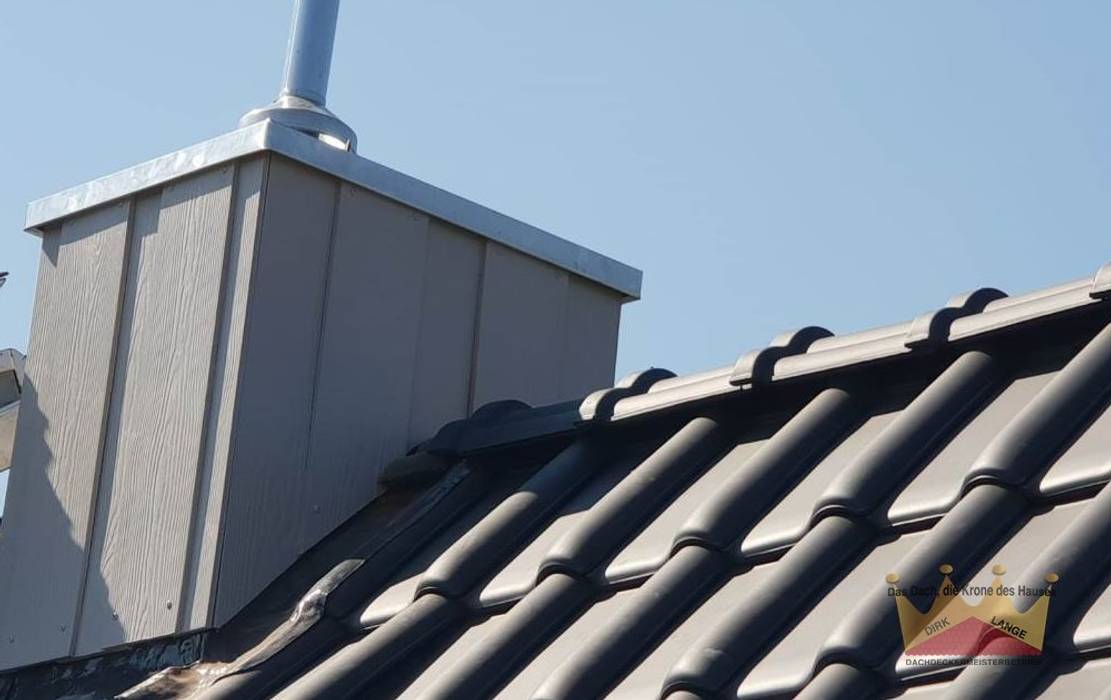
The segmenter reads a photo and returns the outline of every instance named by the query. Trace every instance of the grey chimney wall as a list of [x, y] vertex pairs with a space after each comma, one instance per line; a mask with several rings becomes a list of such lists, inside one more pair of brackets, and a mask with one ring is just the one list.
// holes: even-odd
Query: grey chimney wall
[[514, 398], [540, 404], [575, 398], [612, 383], [620, 309], [627, 296], [569, 271], [277, 153], [262, 152], [207, 168], [45, 225], [40, 274], [0, 547], [0, 669], [99, 651], [111, 646], [225, 623], [300, 554], [374, 497], [380, 468], [443, 425], [494, 399]]

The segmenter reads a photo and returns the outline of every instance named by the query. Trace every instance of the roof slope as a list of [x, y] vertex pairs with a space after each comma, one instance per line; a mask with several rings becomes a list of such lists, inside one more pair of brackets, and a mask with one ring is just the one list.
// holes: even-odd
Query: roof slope
[[[651, 369], [577, 404], [533, 409], [509, 402], [488, 406], [467, 420], [446, 427], [418, 453], [391, 466], [392, 477], [414, 480], [430, 465], [454, 465], [389, 527], [381, 528], [313, 587], [291, 619], [239, 660], [206, 671], [202, 697], [590, 698], [962, 697], [1095, 695], [1111, 685], [1111, 490], [1101, 488], [1111, 477], [1111, 266], [1093, 277], [1017, 298], [982, 289], [907, 323], [843, 337], [813, 327], [786, 336], [720, 370], [684, 377]], [[1049, 609], [1044, 653], [1027, 665], [920, 666], [908, 663], [886, 575], [895, 572], [903, 582], [937, 582], [944, 563], [958, 584], [990, 585], [994, 563], [1008, 567], [1007, 584], [1043, 585], [1047, 572], [1060, 576]]]
[[[24, 358], [22, 354], [12, 349], [0, 350], [0, 472], [6, 471], [10, 466], [16, 423], [20, 402]], [[0, 286], [3, 282], [4, 273], [0, 273]], [[0, 502], [0, 516], [4, 505]]]

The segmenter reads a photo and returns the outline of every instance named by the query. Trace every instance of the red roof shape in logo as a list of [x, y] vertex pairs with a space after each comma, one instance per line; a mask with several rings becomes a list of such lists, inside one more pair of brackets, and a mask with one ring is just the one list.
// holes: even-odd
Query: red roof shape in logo
[[1042, 654], [1040, 650], [974, 617], [970, 617], [957, 625], [905, 651], [906, 656], [954, 656], [958, 657], [991, 656], [1034, 656]]

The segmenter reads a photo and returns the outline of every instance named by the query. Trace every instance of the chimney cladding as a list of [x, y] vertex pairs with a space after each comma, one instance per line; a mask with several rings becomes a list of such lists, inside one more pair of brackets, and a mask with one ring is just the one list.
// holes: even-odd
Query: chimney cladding
[[355, 132], [325, 107], [339, 6], [339, 0], [295, 0], [282, 84], [278, 98], [268, 106], [250, 111], [240, 119], [240, 126], [248, 126], [268, 119], [314, 136], [330, 144], [353, 152], [357, 149]]
[[60, 658], [92, 656], [123, 645], [222, 626], [310, 548], [378, 496], [384, 465], [486, 404], [511, 399], [537, 406], [576, 400], [613, 382], [621, 307], [640, 296], [641, 271], [357, 155], [354, 133], [324, 107], [339, 0], [297, 0], [282, 85], [275, 103], [245, 115], [242, 128], [30, 203], [26, 226], [42, 237], [42, 255], [0, 544], [0, 672]]

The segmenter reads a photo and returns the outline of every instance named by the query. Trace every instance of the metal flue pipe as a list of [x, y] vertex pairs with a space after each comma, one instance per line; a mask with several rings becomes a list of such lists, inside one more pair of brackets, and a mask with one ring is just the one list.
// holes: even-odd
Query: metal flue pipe
[[333, 145], [355, 151], [356, 139], [354, 131], [325, 107], [339, 6], [339, 0], [295, 0], [292, 23], [286, 55], [282, 85], [277, 99], [268, 106], [250, 111], [240, 121], [240, 125], [245, 126], [269, 119], [277, 123], [305, 132]]
[[310, 101], [320, 107], [325, 106], [340, 0], [296, 0], [286, 55], [283, 80], [280, 95], [299, 97]]

